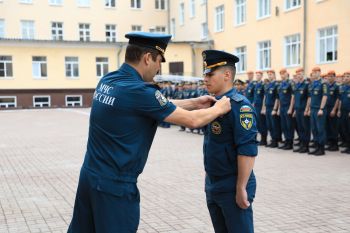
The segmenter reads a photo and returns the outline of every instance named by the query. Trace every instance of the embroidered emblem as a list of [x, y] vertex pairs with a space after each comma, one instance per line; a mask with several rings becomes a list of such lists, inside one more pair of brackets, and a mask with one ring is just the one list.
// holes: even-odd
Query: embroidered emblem
[[302, 91], [301, 89], [300, 94], [303, 94], [303, 90]]
[[257, 94], [260, 94], [260, 90], [259, 91], [258, 89]]
[[330, 91], [330, 95], [333, 95], [334, 92], [332, 91]]
[[245, 114], [240, 114], [240, 122], [243, 128], [247, 130], [251, 129], [251, 128], [253, 124], [253, 114], [249, 113], [243, 113]]
[[251, 107], [247, 105], [243, 105], [240, 109], [240, 112], [252, 112], [252, 108]]
[[155, 96], [161, 106], [165, 106], [168, 102], [168, 101], [164, 96], [158, 89], [155, 93]]
[[270, 90], [269, 93], [272, 94], [273, 92], [274, 91]]
[[318, 91], [314, 91], [314, 95], [318, 95]]
[[283, 90], [283, 93], [287, 93], [287, 90]]
[[213, 134], [217, 134], [215, 135], [221, 134], [222, 130], [222, 128], [219, 122], [218, 121], [214, 121], [211, 125], [211, 129]]

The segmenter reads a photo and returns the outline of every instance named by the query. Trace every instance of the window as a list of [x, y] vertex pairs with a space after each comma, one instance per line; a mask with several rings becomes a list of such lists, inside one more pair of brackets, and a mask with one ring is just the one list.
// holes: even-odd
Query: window
[[184, 3], [180, 3], [179, 10], [179, 23], [180, 25], [184, 25]]
[[215, 32], [220, 32], [224, 30], [224, 5], [222, 5], [215, 8]]
[[299, 66], [300, 64], [300, 34], [294, 34], [296, 35], [286, 36], [285, 39], [285, 66]]
[[142, 31], [142, 26], [140, 25], [132, 25], [132, 29], [131, 27], [132, 31]]
[[107, 24], [106, 27], [106, 41], [109, 42], [116, 42], [116, 25], [111, 25]]
[[175, 38], [176, 30], [176, 26], [175, 22], [176, 24], [175, 18], [173, 18], [171, 19], [170, 32], [172, 36], [172, 38]]
[[337, 26], [333, 26], [333, 27], [324, 28], [318, 30], [318, 46], [317, 50], [318, 56], [318, 62], [320, 63], [324, 63], [337, 61], [337, 53], [338, 33]]
[[33, 73], [33, 77], [38, 79], [42, 78], [46, 78], [47, 76], [47, 62], [46, 57], [42, 56], [33, 56], [32, 59], [32, 65]]
[[155, 9], [161, 10], [165, 10], [166, 9], [166, 5], [164, 4], [166, 4], [166, 0], [155, 0]]
[[110, 8], [115, 8], [116, 4], [116, 1], [114, 0], [105, 0], [105, 7]]
[[77, 0], [77, 3], [79, 7], [89, 7], [90, 5], [90, 0]]
[[32, 0], [19, 0], [20, 3], [28, 4], [32, 4]]
[[83, 105], [82, 100], [82, 96], [80, 95], [66, 95], [65, 98], [65, 105], [68, 107], [81, 106]]
[[79, 24], [79, 31], [80, 41], [90, 41], [90, 26], [91, 25], [87, 24], [81, 23], [83, 24]]
[[65, 69], [66, 77], [75, 78], [79, 76], [79, 64], [78, 57], [65, 57]]
[[33, 96], [33, 107], [50, 107], [51, 103], [50, 96]]
[[12, 56], [0, 56], [0, 78], [12, 77], [13, 75], [12, 60]]
[[21, 20], [21, 25], [22, 39], [34, 39], [35, 30], [34, 25], [34, 21], [30, 21], [24, 20], [22, 22]]
[[141, 7], [141, 0], [131, 0], [131, 8], [136, 9], [140, 9]]
[[236, 4], [236, 14], [235, 21], [236, 25], [238, 25], [242, 24], [246, 22], [246, 0], [235, 0]]
[[195, 16], [195, 0], [190, 0], [189, 7], [189, 13], [190, 15], [189, 14], [190, 18], [196, 17]]
[[17, 100], [16, 96], [0, 96], [0, 108], [4, 108], [17, 107]]
[[285, 0], [285, 9], [288, 10], [299, 7], [300, 5], [301, 7], [301, 0]]
[[49, 0], [49, 4], [52, 5], [62, 5], [63, 4], [63, 0]]
[[4, 20], [0, 19], [0, 38], [4, 38], [5, 36], [5, 25]]
[[96, 65], [97, 77], [99, 77], [99, 78], [107, 74], [108, 72], [108, 58], [104, 57], [96, 57]]
[[246, 46], [241, 46], [243, 47], [238, 47], [235, 52], [237, 57], [239, 58], [239, 61], [236, 66], [237, 72], [238, 73], [242, 73], [246, 71], [247, 63], [246, 65], [247, 61], [246, 50]]
[[202, 23], [201, 26], [201, 37], [202, 39], [206, 39], [208, 35], [208, 26], [206, 22], [204, 23]]
[[258, 18], [262, 18], [270, 16], [271, 12], [270, 5], [271, 5], [270, 1], [272, 0], [257, 0], [258, 2], [258, 9], [257, 16]]
[[148, 30], [153, 33], [153, 32], [160, 33], [165, 33], [166, 31], [166, 27], [164, 26], [155, 26], [157, 27], [153, 27]]
[[271, 67], [271, 41], [264, 41], [258, 43], [258, 69], [263, 70], [270, 69]]
[[52, 22], [51, 25], [52, 40], [63, 40], [63, 23], [61, 22]]

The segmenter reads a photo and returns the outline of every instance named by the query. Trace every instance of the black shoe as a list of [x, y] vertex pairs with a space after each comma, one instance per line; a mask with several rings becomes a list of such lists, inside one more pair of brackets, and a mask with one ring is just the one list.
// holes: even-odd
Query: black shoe
[[314, 150], [307, 153], [313, 155], [314, 154], [318, 151], [318, 147]]
[[310, 146], [308, 147], [312, 148], [316, 148], [317, 147], [317, 143], [314, 142], [308, 145]]
[[341, 153], [343, 153], [350, 154], [350, 147], [348, 148], [347, 148], [341, 151]]
[[319, 149], [312, 155], [319, 156], [325, 155], [324, 146], [325, 145], [321, 145], [317, 148]]
[[309, 153], [309, 148], [307, 146], [303, 146], [299, 151], [299, 153]]
[[286, 147], [287, 143], [284, 144], [280, 145], [282, 146], [278, 146], [278, 149], [284, 149]]
[[292, 150], [293, 148], [292, 142], [287, 142], [284, 147], [284, 148], [281, 149], [285, 150]]
[[278, 145], [277, 141], [273, 141], [268, 145], [266, 146], [272, 148], [277, 148], [278, 146]]
[[347, 147], [348, 145], [349, 144], [345, 142], [341, 142], [339, 145], [339, 147]]
[[303, 148], [301, 147], [299, 147], [294, 149], [293, 148], [293, 152], [301, 152], [299, 151]]
[[294, 146], [301, 146], [301, 142], [299, 140], [299, 142], [294, 144]]
[[325, 150], [332, 151], [339, 151], [339, 148], [337, 144], [334, 144], [330, 146]]

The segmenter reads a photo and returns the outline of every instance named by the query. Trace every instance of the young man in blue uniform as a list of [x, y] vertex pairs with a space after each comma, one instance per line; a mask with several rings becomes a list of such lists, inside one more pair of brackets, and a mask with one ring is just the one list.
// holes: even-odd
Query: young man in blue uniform
[[225, 95], [231, 99], [231, 111], [223, 116], [215, 119], [210, 124], [206, 126], [203, 149], [204, 151], [204, 163], [206, 174], [205, 183], [205, 187], [207, 203], [213, 226], [216, 233], [254, 233], [252, 203], [255, 196], [256, 184], [255, 176], [253, 170], [255, 159], [257, 155], [257, 143], [256, 138], [257, 134], [256, 117], [255, 111], [248, 99], [238, 93], [233, 86], [233, 82], [235, 75], [235, 64], [240, 60], [235, 56], [228, 53], [216, 50], [207, 50], [202, 52], [204, 63], [204, 81], [207, 87], [209, 93], [214, 94], [218, 99]]
[[340, 96], [340, 101], [337, 116], [340, 117], [340, 124], [343, 129], [344, 136], [344, 140], [345, 140], [344, 144], [346, 148], [340, 152], [343, 153], [350, 154], [350, 71], [348, 71], [344, 73], [343, 85]]
[[257, 117], [257, 123], [258, 131], [260, 134], [261, 138], [259, 144], [259, 145], [264, 146], [267, 144], [267, 130], [265, 112], [261, 110], [263, 110], [264, 107], [265, 109], [264, 103], [265, 89], [265, 85], [263, 81], [262, 82], [263, 73], [260, 71], [256, 71], [256, 82], [255, 86], [254, 93], [253, 105], [256, 111]]
[[[137, 231], [140, 217], [140, 195], [136, 184], [138, 176], [143, 171], [156, 130], [158, 122], [164, 121], [189, 127], [201, 127], [229, 111], [231, 107], [229, 99], [225, 97], [219, 100], [211, 107], [214, 98], [207, 96], [186, 100], [176, 100], [169, 102], [151, 82], [160, 69], [161, 63], [165, 61], [164, 53], [171, 36], [167, 35], [138, 32], [126, 34], [129, 44], [126, 50], [125, 63], [116, 71], [110, 73], [103, 77], [98, 84], [94, 94], [90, 117], [89, 135], [84, 162], [81, 170], [72, 220], [67, 232], [74, 233], [133, 233]], [[193, 111], [185, 111], [198, 108], [207, 108]]]
[[245, 95], [248, 100], [252, 103], [253, 103], [254, 99], [255, 88], [256, 82], [254, 80], [254, 72], [252, 71], [248, 71], [247, 74], [248, 78], [247, 82], [248, 84], [245, 90]]

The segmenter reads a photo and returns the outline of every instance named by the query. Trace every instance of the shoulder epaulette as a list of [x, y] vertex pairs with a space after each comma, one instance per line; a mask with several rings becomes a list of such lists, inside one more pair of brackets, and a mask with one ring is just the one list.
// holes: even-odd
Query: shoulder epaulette
[[236, 93], [234, 93], [229, 97], [236, 102], [241, 102], [243, 100], [243, 96]]

